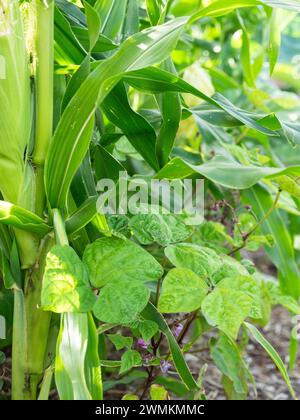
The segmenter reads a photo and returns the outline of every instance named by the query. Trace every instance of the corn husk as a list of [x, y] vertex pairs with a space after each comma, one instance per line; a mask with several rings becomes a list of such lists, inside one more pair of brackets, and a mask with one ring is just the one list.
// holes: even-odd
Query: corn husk
[[0, 190], [5, 200], [17, 204], [23, 183], [24, 171], [24, 154], [30, 137], [31, 123], [31, 106], [30, 79], [28, 65], [28, 58], [26, 50], [24, 32], [19, 8], [17, 0], [0, 0]]

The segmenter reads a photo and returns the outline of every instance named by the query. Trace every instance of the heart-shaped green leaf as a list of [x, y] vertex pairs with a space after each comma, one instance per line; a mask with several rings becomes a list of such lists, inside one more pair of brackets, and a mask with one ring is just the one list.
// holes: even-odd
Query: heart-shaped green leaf
[[163, 313], [191, 312], [199, 308], [208, 291], [208, 287], [204, 280], [197, 275], [192, 270], [181, 268], [175, 268], [168, 273], [163, 282], [162, 294], [160, 295], [158, 307], [159, 311]]
[[92, 284], [96, 287], [101, 287], [108, 283], [113, 283], [120, 280], [140, 283], [157, 280], [163, 275], [163, 270], [159, 263], [155, 260], [153, 256], [136, 244], [128, 239], [112, 238], [102, 238], [87, 247], [83, 258], [88, 268]]

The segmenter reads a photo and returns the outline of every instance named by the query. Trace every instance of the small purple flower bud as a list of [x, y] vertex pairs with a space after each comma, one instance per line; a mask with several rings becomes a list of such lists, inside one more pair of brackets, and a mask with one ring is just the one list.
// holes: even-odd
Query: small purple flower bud
[[170, 363], [165, 360], [161, 360], [160, 364], [160, 368], [162, 372], [162, 373], [167, 374], [169, 370], [172, 366]]
[[174, 336], [177, 337], [180, 335], [183, 329], [183, 325], [182, 324], [178, 324], [174, 326], [173, 331]]
[[153, 358], [152, 354], [148, 354], [150, 353], [146, 354], [143, 356], [143, 360], [145, 363], [149, 363]]
[[139, 338], [137, 343], [140, 348], [141, 346], [141, 348], [146, 350], [150, 344], [150, 341], [145, 342], [142, 338]]

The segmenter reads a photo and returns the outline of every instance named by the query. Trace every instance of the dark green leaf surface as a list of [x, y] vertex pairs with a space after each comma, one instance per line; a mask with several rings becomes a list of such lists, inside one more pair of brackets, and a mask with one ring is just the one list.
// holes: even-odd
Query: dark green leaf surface
[[157, 280], [162, 276], [163, 270], [159, 263], [155, 260], [153, 256], [132, 241], [118, 238], [102, 238], [87, 247], [84, 256], [84, 261], [88, 268], [92, 284], [96, 287], [101, 287], [109, 283], [113, 283], [116, 281], [129, 281], [142, 283]]
[[150, 296], [150, 292], [146, 286], [140, 281], [138, 282], [129, 280], [115, 279], [104, 286], [101, 290], [100, 295], [93, 309], [95, 316], [101, 321], [112, 324], [128, 324], [135, 320], [139, 314], [144, 309], [148, 302]]

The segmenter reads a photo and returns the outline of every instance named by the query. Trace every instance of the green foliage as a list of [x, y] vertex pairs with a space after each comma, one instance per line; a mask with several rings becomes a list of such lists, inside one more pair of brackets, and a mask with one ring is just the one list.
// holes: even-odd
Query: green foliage
[[132, 337], [125, 337], [119, 334], [109, 334], [107, 335], [109, 339], [114, 345], [117, 351], [123, 349], [124, 347], [128, 347], [129, 348], [132, 346], [133, 342], [133, 341]]
[[0, 315], [5, 318], [6, 322], [6, 326], [5, 337], [3, 335], [1, 338], [0, 344], [0, 348], [4, 348], [11, 343], [12, 336], [13, 316], [14, 297], [12, 292], [8, 290], [0, 288]]
[[168, 398], [168, 393], [166, 389], [162, 386], [155, 384], [151, 386], [150, 393], [151, 400], [158, 401], [163, 400], [167, 400]]
[[[100, 400], [118, 386], [131, 386], [129, 393], [124, 389], [123, 400], [205, 399], [206, 370], [199, 355], [199, 348], [210, 352], [211, 361], [221, 372], [224, 391], [228, 399], [246, 399], [254, 380], [245, 362], [250, 338], [257, 341], [276, 365], [291, 393], [295, 397], [286, 367], [276, 351], [255, 325], [263, 327], [269, 322], [273, 306], [280, 305], [296, 316], [300, 314], [299, 233], [300, 197], [299, 174], [300, 118], [298, 45], [300, 5], [296, 0], [202, 0], [96, 0], [78, 1], [56, 0], [24, 2], [0, 1], [0, 100], [3, 105], [0, 118], [0, 322], [5, 316], [7, 336], [0, 343], [0, 363], [6, 363], [5, 354], [12, 355], [12, 399], [46, 399], [57, 391], [61, 400]], [[118, 184], [120, 171], [133, 180], [141, 178], [148, 184], [162, 180], [205, 179], [205, 222], [193, 227], [189, 215], [163, 212], [164, 197], [154, 206], [150, 196], [139, 214], [104, 215], [106, 208], [98, 202], [98, 181], [109, 178]], [[296, 366], [298, 348], [293, 328], [290, 344], [290, 369]], [[189, 354], [195, 347], [198, 372], [189, 368]]]
[[183, 243], [184, 244], [172, 245], [168, 246], [165, 250], [165, 254], [172, 264], [178, 268], [188, 268], [201, 277], [211, 277], [221, 268], [222, 264], [221, 259], [213, 249], [201, 247], [193, 244]]
[[27, 62], [27, 56], [24, 36], [23, 35], [23, 25], [19, 9], [17, 0], [13, 0], [10, 2], [1, 2], [0, 8], [2, 29], [0, 40], [1, 59], [0, 78], [1, 103], [3, 104], [0, 119], [0, 146], [1, 150], [0, 159], [0, 169], [1, 173], [0, 190], [5, 200], [17, 204], [22, 197], [19, 196], [19, 189], [22, 185], [24, 181], [25, 166], [23, 161], [23, 157], [30, 138], [31, 116], [30, 89], [29, 72]]
[[1, 223], [23, 230], [31, 232], [41, 236], [44, 236], [51, 231], [51, 227], [46, 224], [43, 220], [35, 214], [21, 207], [2, 201], [0, 201], [0, 219]]
[[159, 328], [158, 327], [157, 323], [149, 320], [144, 320], [140, 321], [138, 326], [141, 336], [145, 343], [146, 342], [147, 342], [153, 338], [156, 333], [157, 333]]
[[232, 381], [234, 389], [237, 394], [247, 394], [247, 371], [239, 350], [237, 345], [229, 338], [224, 334], [220, 334], [217, 343], [213, 339], [210, 344], [210, 351], [215, 363], [224, 376], [228, 377], [230, 381]]
[[117, 281], [142, 283], [159, 279], [162, 274], [162, 268], [152, 256], [142, 248], [137, 245], [133, 242], [125, 239], [117, 238], [102, 238], [87, 247], [84, 254], [84, 261], [88, 267], [92, 284], [96, 287], [100, 287], [104, 286], [108, 283], [113, 283]]
[[158, 304], [158, 309], [163, 313], [191, 312], [199, 309], [204, 298], [208, 291], [208, 287], [204, 280], [199, 277], [191, 270], [182, 268], [175, 268], [168, 273], [163, 282], [163, 287]]
[[141, 355], [136, 351], [134, 350], [127, 350], [123, 355], [121, 361], [120, 375], [121, 374], [123, 374], [134, 367], [137, 367], [141, 365], [142, 361]]
[[95, 297], [89, 285], [89, 279], [86, 267], [84, 265], [71, 247], [55, 245], [47, 255], [45, 272], [43, 280], [43, 285], [41, 301], [44, 310], [60, 313], [73, 312], [85, 312], [91, 310], [95, 302]]
[[220, 285], [210, 294], [206, 297], [202, 304], [202, 310], [205, 317], [210, 324], [214, 326], [218, 326], [219, 329], [234, 339], [236, 340], [241, 324], [250, 313], [253, 300], [248, 294], [226, 287], [226, 285], [223, 287]]
[[111, 281], [102, 288], [100, 295], [94, 307], [94, 313], [97, 318], [104, 322], [115, 324], [127, 324], [135, 320], [140, 312], [144, 309], [148, 302], [150, 293], [147, 287], [140, 282], [127, 279], [120, 279], [122, 278]]
[[273, 347], [263, 336], [256, 328], [255, 326], [248, 323], [244, 323], [249, 330], [257, 342], [261, 345], [271, 358], [279, 370], [287, 384], [290, 390], [292, 396], [295, 398], [295, 394], [292, 388], [287, 370], [279, 355]]
[[191, 228], [184, 223], [184, 220], [171, 214], [166, 215], [160, 214], [139, 214], [134, 216], [130, 219], [129, 226], [135, 236], [142, 245], [149, 245], [155, 242], [163, 246], [183, 241], [189, 237], [191, 233]]

